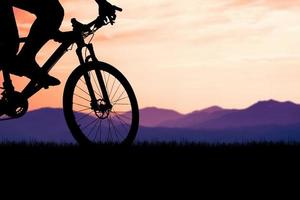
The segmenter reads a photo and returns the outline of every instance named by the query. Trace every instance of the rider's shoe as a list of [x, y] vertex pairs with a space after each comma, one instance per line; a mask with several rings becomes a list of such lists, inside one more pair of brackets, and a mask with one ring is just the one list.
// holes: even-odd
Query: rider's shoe
[[9, 72], [12, 74], [19, 76], [25, 76], [37, 82], [45, 87], [51, 86], [55, 86], [60, 84], [60, 81], [56, 78], [52, 76], [51, 76], [46, 72], [44, 72], [34, 60], [32, 61], [27, 61], [20, 59], [17, 58], [16, 62], [12, 65], [9, 68]]

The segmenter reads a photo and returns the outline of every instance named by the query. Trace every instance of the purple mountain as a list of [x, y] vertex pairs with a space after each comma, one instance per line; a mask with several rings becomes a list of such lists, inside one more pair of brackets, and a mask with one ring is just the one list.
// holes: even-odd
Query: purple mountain
[[140, 125], [146, 127], [155, 127], [159, 126], [162, 122], [172, 120], [177, 120], [185, 116], [175, 111], [166, 109], [161, 109], [154, 107], [148, 107], [150, 108], [145, 108], [140, 110]]
[[[153, 115], [148, 115], [149, 111], [153, 112], [152, 108], [148, 108], [146, 112], [142, 116], [142, 120], [147, 121], [147, 126], [150, 127], [181, 128], [198, 129], [218, 129], [231, 128], [252, 127], [266, 125], [271, 125], [282, 126], [300, 123], [300, 105], [288, 101], [286, 102], [281, 102], [273, 100], [266, 101], [261, 101], [245, 109], [238, 110], [236, 109], [224, 109], [220, 107], [216, 106], [210, 107], [199, 111], [195, 111], [191, 113], [184, 115], [176, 115], [175, 119], [168, 119], [163, 113], [155, 116], [155, 123], [152, 123]], [[155, 113], [160, 113], [160, 109], [155, 108]], [[160, 123], [156, 123], [160, 121]]]
[[172, 120], [166, 120], [159, 124], [160, 127], [177, 128], [190, 128], [194, 129], [194, 128], [199, 126], [199, 124], [218, 118], [219, 118], [225, 115], [236, 112], [238, 110], [227, 110], [217, 106], [213, 106], [199, 111], [195, 111], [189, 114], [185, 115], [178, 119]]
[[300, 142], [300, 105], [290, 102], [280, 102], [273, 100], [261, 101], [245, 109], [239, 110], [230, 110], [222, 109], [218, 107], [214, 107], [194, 112], [186, 115], [176, 120], [167, 121], [164, 123], [158, 124], [162, 127], [150, 128], [141, 128], [137, 140], [140, 141], [164, 141], [162, 142], [172, 141], [221, 143], [231, 143], [236, 142], [240, 143], [257, 141], [256, 142], [264, 141], [279, 142]]
[[300, 124], [300, 105], [290, 102], [280, 102], [272, 100], [267, 101], [261, 101], [253, 105], [248, 108], [241, 110], [237, 110], [235, 111], [210, 120], [206, 122], [201, 122], [196, 126], [189, 128], [194, 128], [199, 129], [201, 128], [212, 129], [239, 128], [244, 127], [267, 126], [273, 125], [276, 126], [285, 126], [295, 124]]
[[[245, 109], [239, 110], [233, 110], [225, 109], [215, 106], [188, 114], [184, 115], [172, 110], [161, 109], [152, 107], [140, 110], [141, 124], [137, 139], [137, 141], [180, 141], [203, 142], [232, 142], [255, 141], [300, 141], [300, 105], [290, 102], [281, 102], [271, 100], [267, 101], [261, 101]], [[45, 108], [29, 112], [22, 118], [10, 121], [0, 122], [0, 140], [19, 141], [27, 141], [64, 142], [75, 142], [65, 122], [62, 109]]]
[[62, 109], [46, 108], [43, 109], [35, 110], [28, 113], [21, 118], [7, 121], [0, 122], [0, 136], [1, 140], [16, 141], [34, 141], [57, 142], [75, 142], [67, 126], [65, 121], [64, 116]]

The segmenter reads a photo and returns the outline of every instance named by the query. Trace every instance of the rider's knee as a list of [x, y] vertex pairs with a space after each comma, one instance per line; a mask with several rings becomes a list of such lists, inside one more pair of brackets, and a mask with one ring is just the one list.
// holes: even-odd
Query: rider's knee
[[64, 10], [61, 4], [57, 1], [54, 2], [56, 3], [52, 3], [48, 11], [50, 16], [48, 16], [48, 19], [51, 20], [52, 24], [53, 27], [54, 25], [54, 28], [58, 29], [62, 22], [64, 17]]
[[64, 16], [64, 10], [61, 4], [59, 3], [58, 3], [54, 6], [53, 10], [54, 12], [53, 17], [55, 17], [56, 23], [59, 27], [60, 26], [63, 20]]
[[37, 13], [37, 18], [39, 18], [45, 24], [47, 24], [47, 27], [52, 30], [57, 30], [60, 26], [63, 20], [64, 16], [64, 10], [61, 4], [57, 1], [49, 1], [49, 4], [45, 5], [46, 8], [45, 9], [43, 12]]

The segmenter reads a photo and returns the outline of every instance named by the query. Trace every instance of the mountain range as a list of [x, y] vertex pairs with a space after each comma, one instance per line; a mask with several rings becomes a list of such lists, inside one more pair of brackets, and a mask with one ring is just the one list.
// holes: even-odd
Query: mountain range
[[[295, 142], [300, 141], [300, 105], [294, 103], [289, 101], [285, 102], [281, 102], [273, 100], [260, 101], [244, 109], [225, 109], [218, 106], [214, 106], [186, 114], [182, 114], [173, 110], [164, 109], [152, 107], [146, 108], [140, 110], [140, 129], [137, 137], [137, 141], [159, 141], [168, 142], [172, 141], [183, 142], [219, 142], [223, 143], [259, 141], [271, 141], [276, 142], [280, 141], [291, 142]], [[10, 121], [0, 122], [0, 139], [11, 141], [28, 141], [28, 140], [52, 142], [75, 142], [70, 133], [65, 123], [62, 109], [44, 108], [43, 109], [35, 110], [28, 113], [22, 118]]]
[[[156, 114], [156, 119], [155, 123], [148, 123], [147, 119], [150, 111], [147, 109], [141, 110], [141, 125], [147, 127], [156, 127], [179, 128], [202, 129], [216, 129], [233, 128], [250, 127], [264, 125], [288, 125], [300, 123], [300, 105], [288, 101], [286, 102], [280, 102], [273, 100], [269, 100], [267, 101], [260, 101], [245, 109], [226, 109], [216, 106], [211, 107], [184, 115], [175, 113], [170, 116], [170, 111], [166, 112], [164, 110], [156, 109], [155, 116]], [[151, 109], [151, 118], [154, 118], [153, 109]]]

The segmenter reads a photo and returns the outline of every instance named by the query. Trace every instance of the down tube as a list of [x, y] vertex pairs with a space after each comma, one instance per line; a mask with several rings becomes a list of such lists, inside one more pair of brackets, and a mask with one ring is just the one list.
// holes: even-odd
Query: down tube
[[[58, 48], [51, 56], [46, 62], [41, 69], [47, 72], [49, 72], [60, 59], [68, 50], [69, 46], [73, 43], [69, 42], [66, 42], [68, 43], [62, 43]], [[31, 81], [24, 89], [22, 92], [23, 96], [28, 99], [39, 91], [39, 90], [43, 88], [41, 86], [37, 86], [35, 82]]]

